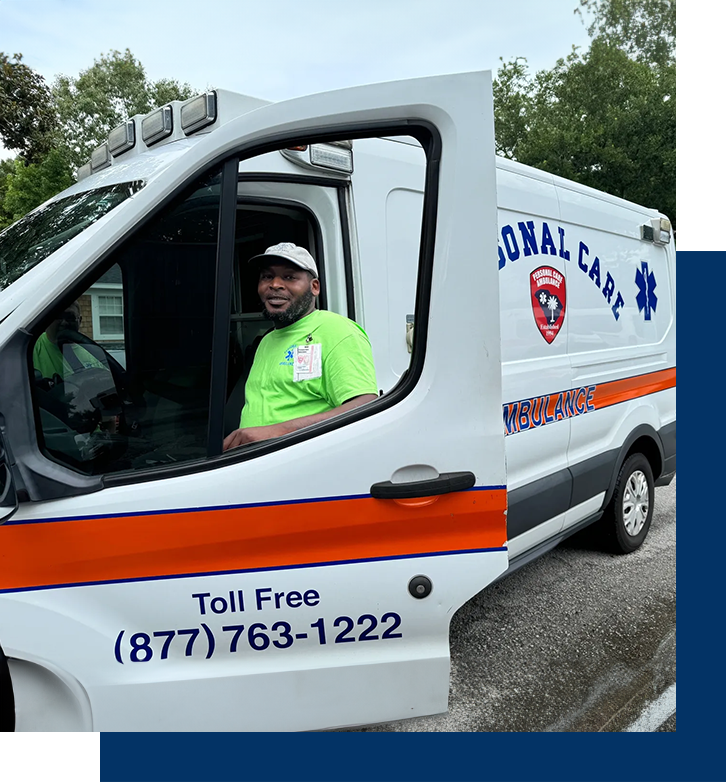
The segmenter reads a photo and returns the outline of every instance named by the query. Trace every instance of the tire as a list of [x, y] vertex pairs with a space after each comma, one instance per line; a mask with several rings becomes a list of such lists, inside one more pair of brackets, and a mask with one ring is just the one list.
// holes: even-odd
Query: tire
[[628, 457], [622, 466], [615, 483], [613, 496], [602, 520], [604, 537], [607, 548], [614, 553], [619, 554], [631, 553], [641, 546], [649, 531], [653, 514], [655, 484], [650, 464], [643, 454], [635, 453]]

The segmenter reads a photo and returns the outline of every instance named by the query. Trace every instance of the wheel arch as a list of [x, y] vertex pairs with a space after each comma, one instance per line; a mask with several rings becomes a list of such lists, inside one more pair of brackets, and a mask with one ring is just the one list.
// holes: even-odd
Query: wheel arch
[[606, 509], [612, 498], [617, 479], [623, 464], [633, 453], [642, 453], [650, 464], [655, 481], [662, 473], [664, 462], [664, 451], [662, 441], [656, 430], [648, 424], [642, 424], [633, 429], [623, 443], [617, 457], [603, 504]]

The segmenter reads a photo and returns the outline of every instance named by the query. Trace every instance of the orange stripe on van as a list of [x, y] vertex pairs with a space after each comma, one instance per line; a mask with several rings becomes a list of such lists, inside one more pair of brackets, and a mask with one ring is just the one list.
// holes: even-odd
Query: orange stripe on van
[[676, 368], [673, 368], [652, 373], [597, 385], [593, 397], [593, 405], [598, 409], [627, 401], [661, 391], [676, 387]]
[[518, 433], [596, 411], [614, 405], [676, 387], [676, 369], [672, 368], [614, 381], [577, 387], [536, 397], [503, 404], [503, 417], [506, 437]]
[[442, 495], [427, 504], [414, 507], [394, 501], [362, 497], [262, 506], [179, 511], [112, 517], [19, 523], [0, 526], [0, 591], [169, 577], [186, 575], [276, 568], [498, 548], [506, 543], [506, 489], [497, 487]]

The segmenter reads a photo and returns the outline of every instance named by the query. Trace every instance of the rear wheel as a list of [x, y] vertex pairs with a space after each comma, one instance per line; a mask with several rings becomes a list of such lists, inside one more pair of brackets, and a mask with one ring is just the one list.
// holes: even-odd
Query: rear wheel
[[613, 497], [602, 520], [603, 528], [609, 548], [616, 553], [629, 553], [637, 549], [645, 540], [652, 520], [654, 500], [654, 480], [650, 464], [644, 455], [637, 453], [627, 458], [622, 466], [616, 482]]

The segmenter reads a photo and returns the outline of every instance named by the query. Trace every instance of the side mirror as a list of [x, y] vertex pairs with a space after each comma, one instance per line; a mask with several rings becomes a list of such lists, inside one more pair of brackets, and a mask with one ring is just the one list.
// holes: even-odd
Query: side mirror
[[5, 446], [3, 434], [0, 431], [0, 524], [2, 524], [14, 515], [18, 508], [18, 499], [9, 459], [8, 451]]

